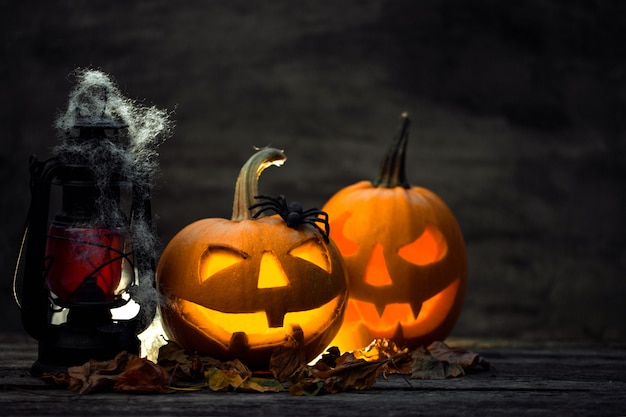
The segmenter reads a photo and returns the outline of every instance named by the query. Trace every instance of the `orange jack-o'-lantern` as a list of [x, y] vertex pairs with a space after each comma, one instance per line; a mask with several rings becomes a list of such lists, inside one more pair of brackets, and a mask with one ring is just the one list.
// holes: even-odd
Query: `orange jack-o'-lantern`
[[409, 120], [404, 113], [402, 127], [381, 167], [377, 182], [362, 181], [340, 190], [322, 207], [331, 219], [330, 235], [340, 249], [348, 271], [350, 297], [343, 325], [332, 344], [344, 351], [362, 348], [377, 338], [389, 338], [400, 346], [414, 348], [448, 337], [460, 313], [466, 288], [466, 251], [463, 237], [457, 221], [445, 203], [431, 191], [408, 184], [405, 177], [405, 153], [408, 136]]
[[[196, 352], [224, 360], [239, 359], [253, 369], [267, 369], [273, 351], [291, 337], [303, 345], [307, 361], [312, 360], [324, 350], [340, 328], [347, 301], [347, 277], [341, 254], [327, 234], [317, 223], [328, 222], [319, 209], [303, 211], [298, 205], [288, 205], [283, 197], [256, 196], [258, 176], [270, 164], [281, 165], [286, 158], [281, 150], [265, 148], [255, 153], [243, 167], [237, 181], [232, 219], [209, 218], [197, 221], [182, 229], [166, 246], [157, 269], [157, 286], [166, 299], [161, 306], [163, 327], [168, 337], [190, 352]], [[280, 215], [258, 217], [270, 210]], [[263, 201], [253, 205], [255, 196]]]

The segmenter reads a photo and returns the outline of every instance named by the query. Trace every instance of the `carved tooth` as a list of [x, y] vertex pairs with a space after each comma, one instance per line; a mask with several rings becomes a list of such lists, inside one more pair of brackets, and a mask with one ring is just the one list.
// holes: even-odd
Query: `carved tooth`
[[386, 305], [387, 304], [380, 304], [376, 303], [375, 306], [379, 319], [380, 317], [381, 319], [384, 312]]
[[416, 320], [420, 313], [422, 306], [422, 302], [416, 301], [410, 303], [411, 310], [413, 315], [413, 320]]
[[249, 348], [249, 344], [246, 332], [234, 332], [232, 335], [230, 340], [229, 351], [234, 352], [246, 352]]
[[274, 328], [283, 327], [284, 321], [285, 312], [279, 308], [268, 307], [266, 310], [266, 315], [269, 328]]

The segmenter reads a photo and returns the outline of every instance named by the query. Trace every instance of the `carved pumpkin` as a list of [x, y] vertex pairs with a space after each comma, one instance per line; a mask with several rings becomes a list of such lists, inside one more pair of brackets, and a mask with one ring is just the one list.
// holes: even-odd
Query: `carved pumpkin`
[[[243, 167], [237, 181], [231, 220], [216, 218], [203, 219], [186, 226], [168, 243], [160, 259], [157, 270], [157, 287], [165, 297], [161, 307], [163, 327], [168, 337], [190, 352], [196, 352], [224, 360], [239, 359], [252, 369], [268, 369], [272, 352], [290, 338], [304, 345], [307, 361], [312, 360], [323, 351], [336, 334], [341, 324], [347, 300], [347, 276], [340, 252], [317, 225], [319, 210], [302, 211], [298, 205], [288, 205], [282, 196], [277, 199], [261, 196], [266, 202], [252, 204], [257, 193], [258, 176], [269, 164], [281, 165], [286, 158], [281, 150], [265, 148], [255, 153]], [[281, 215], [256, 218], [268, 209]]]
[[330, 235], [341, 251], [348, 271], [350, 296], [342, 328], [331, 344], [337, 346], [344, 352], [365, 347], [374, 339], [391, 338], [397, 345], [415, 348], [448, 337], [460, 313], [466, 289], [466, 252], [463, 236], [455, 218], [447, 206], [437, 195], [423, 188], [409, 185], [405, 177], [405, 155], [410, 118], [404, 113], [400, 134], [396, 137], [382, 165], [377, 182], [362, 181], [340, 190], [322, 207], [331, 219]]

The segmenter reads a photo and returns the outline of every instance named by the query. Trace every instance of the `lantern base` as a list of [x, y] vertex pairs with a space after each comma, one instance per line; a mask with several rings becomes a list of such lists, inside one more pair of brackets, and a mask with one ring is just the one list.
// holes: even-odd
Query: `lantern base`
[[82, 365], [91, 360], [111, 360], [119, 353], [123, 351], [133, 354], [139, 355], [141, 343], [137, 336], [126, 327], [113, 324], [91, 329], [79, 329], [71, 328], [65, 324], [59, 325], [51, 325], [46, 333], [39, 341], [38, 358], [31, 368], [31, 375], [38, 377], [46, 373], [66, 372], [69, 367]]

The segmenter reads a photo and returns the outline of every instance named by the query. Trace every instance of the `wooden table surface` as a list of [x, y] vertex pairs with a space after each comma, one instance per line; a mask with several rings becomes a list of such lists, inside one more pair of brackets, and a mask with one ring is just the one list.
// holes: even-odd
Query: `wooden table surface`
[[0, 415], [113, 416], [117, 415], [184, 416], [215, 415], [336, 416], [479, 415], [551, 415], [626, 416], [626, 350], [625, 346], [595, 347], [570, 345], [552, 346], [525, 346], [508, 343], [476, 343], [472, 351], [478, 353], [491, 363], [493, 369], [476, 371], [464, 376], [445, 380], [415, 380], [396, 375], [378, 379], [374, 385], [366, 390], [316, 396], [291, 396], [288, 392], [255, 394], [230, 392], [216, 393], [208, 390], [147, 395], [104, 393], [81, 395], [47, 384], [28, 375], [28, 369], [36, 358], [37, 343], [22, 336], [0, 333]]

